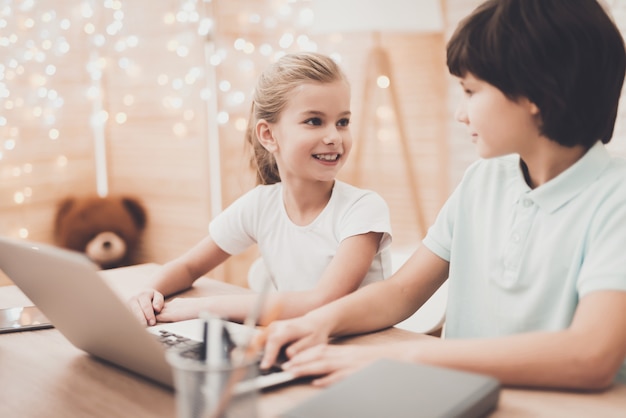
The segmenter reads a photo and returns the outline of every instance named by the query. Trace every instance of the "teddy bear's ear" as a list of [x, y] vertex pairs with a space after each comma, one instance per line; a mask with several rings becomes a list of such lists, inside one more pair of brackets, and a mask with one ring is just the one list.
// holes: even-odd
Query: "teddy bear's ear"
[[75, 202], [75, 198], [71, 197], [66, 197], [58, 203], [57, 210], [55, 217], [54, 230], [55, 235], [58, 235], [58, 231], [60, 230], [61, 224], [63, 220], [67, 214], [71, 209]]
[[147, 216], [145, 208], [143, 206], [137, 199], [129, 197], [123, 197], [122, 202], [125, 207], [128, 211], [136, 225], [139, 229], [143, 229], [146, 225], [147, 220]]

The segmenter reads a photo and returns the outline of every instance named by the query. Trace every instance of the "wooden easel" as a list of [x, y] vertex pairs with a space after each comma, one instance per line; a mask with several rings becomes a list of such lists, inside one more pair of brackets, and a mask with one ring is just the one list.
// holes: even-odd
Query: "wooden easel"
[[[356, 134], [357, 138], [366, 138], [366, 123], [373, 120], [377, 124], [378, 119], [373, 111], [375, 107], [372, 98], [372, 90], [377, 88], [377, 77], [386, 76], [390, 82], [388, 89], [390, 95], [392, 108], [395, 116], [400, 144], [402, 148], [402, 155], [410, 190], [410, 194], [415, 210], [417, 224], [422, 234], [426, 235], [427, 227], [424, 212], [419, 193], [419, 188], [404, 123], [404, 119], [400, 107], [400, 103], [393, 76], [388, 53], [381, 45], [379, 32], [374, 34], [374, 44], [367, 57], [365, 78], [363, 90], [363, 107], [359, 125]], [[364, 144], [363, 140], [356, 148], [354, 157], [355, 165], [353, 181], [354, 185], [360, 185]]]

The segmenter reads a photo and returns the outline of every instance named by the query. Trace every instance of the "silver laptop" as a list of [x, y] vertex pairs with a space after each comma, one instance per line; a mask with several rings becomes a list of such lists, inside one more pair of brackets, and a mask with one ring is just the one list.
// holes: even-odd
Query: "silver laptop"
[[[159, 342], [156, 335], [165, 330], [202, 342], [202, 320], [183, 321], [179, 323], [161, 324], [154, 327], [144, 327], [133, 315], [128, 307], [98, 273], [98, 268], [83, 254], [44, 244], [0, 237], [0, 268], [44, 314], [57, 329], [76, 347], [98, 358], [173, 389], [173, 373], [165, 358], [166, 346]], [[270, 374], [260, 374], [250, 386], [262, 389], [294, 380], [289, 372], [278, 371]], [[224, 321], [235, 343], [249, 336], [254, 330], [237, 323]]]

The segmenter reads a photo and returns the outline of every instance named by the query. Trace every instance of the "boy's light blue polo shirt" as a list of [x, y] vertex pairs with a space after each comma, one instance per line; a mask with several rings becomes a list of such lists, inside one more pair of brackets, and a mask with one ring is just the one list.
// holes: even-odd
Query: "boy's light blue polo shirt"
[[[599, 141], [579, 161], [555, 178], [533, 190], [524, 181], [518, 155], [478, 161], [468, 168], [462, 181], [446, 203], [423, 241], [424, 245], [440, 257], [450, 262], [449, 288], [445, 330], [447, 338], [470, 338], [493, 337], [538, 330], [551, 331], [563, 329], [569, 326], [580, 298], [596, 290], [626, 290], [626, 161], [612, 157]], [[619, 380], [626, 382], [626, 360], [620, 371]]]

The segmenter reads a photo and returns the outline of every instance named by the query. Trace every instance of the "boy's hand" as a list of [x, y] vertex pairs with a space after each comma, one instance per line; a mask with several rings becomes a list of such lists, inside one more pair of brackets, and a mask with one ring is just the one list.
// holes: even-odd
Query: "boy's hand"
[[290, 360], [283, 364], [283, 369], [292, 373], [296, 376], [317, 376], [311, 383], [315, 386], [324, 387], [337, 382], [359, 369], [369, 364], [377, 359], [385, 356], [385, 352], [384, 347], [375, 346], [338, 345], [326, 344], [318, 344], [299, 353]]
[[132, 312], [140, 322], [151, 326], [157, 324], [156, 313], [160, 312], [164, 305], [164, 296], [159, 292], [153, 289], [147, 289], [132, 297], [130, 299], [128, 303]]
[[323, 327], [317, 326], [317, 324], [309, 318], [305, 317], [294, 318], [294, 319], [275, 321], [268, 326], [264, 334], [265, 340], [260, 342], [265, 345], [264, 354], [261, 363], [261, 368], [266, 369], [275, 364], [283, 348], [286, 347], [284, 351], [288, 358], [291, 358], [298, 353], [308, 348], [328, 341], [328, 334]]

